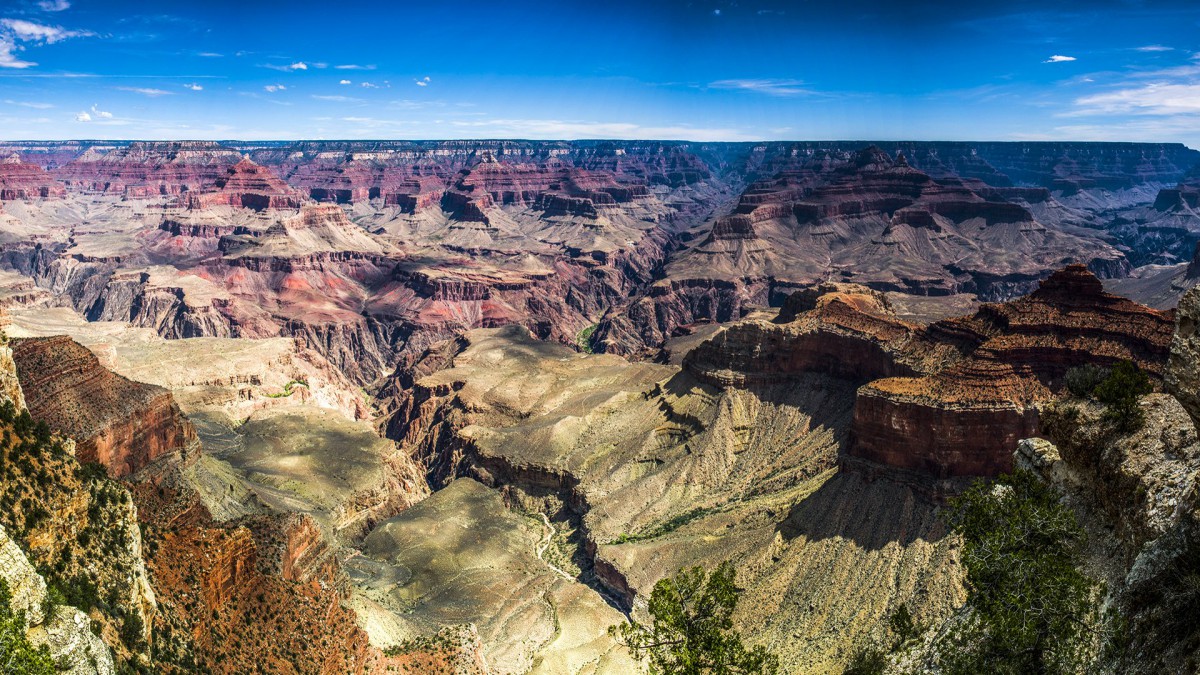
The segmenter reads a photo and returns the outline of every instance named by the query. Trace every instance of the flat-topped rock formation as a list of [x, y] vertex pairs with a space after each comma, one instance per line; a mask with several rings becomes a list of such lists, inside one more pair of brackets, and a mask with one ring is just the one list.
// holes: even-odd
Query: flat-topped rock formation
[[46, 172], [41, 166], [22, 161], [19, 155], [14, 153], [0, 162], [0, 201], [21, 199], [25, 200], [41, 198], [60, 198], [65, 196], [65, 187]]
[[1080, 264], [1055, 272], [1031, 295], [1006, 303], [985, 305], [972, 316], [944, 320], [922, 327], [900, 321], [882, 295], [860, 286], [828, 284], [793, 295], [775, 322], [745, 321], [728, 327], [684, 357], [684, 369], [718, 387], [743, 388], [790, 381], [804, 374], [821, 373], [858, 385], [844, 459], [849, 466], [876, 473], [880, 467], [937, 481], [969, 476], [993, 476], [1010, 469], [1016, 440], [1039, 434], [1038, 406], [1062, 391], [1067, 370], [1087, 364], [1106, 366], [1128, 359], [1161, 381], [1173, 330], [1173, 313], [1153, 310], [1105, 292], [1099, 279]]
[[214, 180], [214, 189], [198, 193], [190, 192], [182, 201], [188, 209], [200, 210], [216, 206], [228, 206], [252, 209], [260, 211], [266, 209], [299, 209], [304, 199], [273, 173], [269, 168], [256, 164], [248, 158], [243, 158]]
[[90, 147], [73, 160], [52, 170], [53, 175], [72, 189], [137, 198], [166, 195], [175, 195], [198, 190], [213, 183], [225, 173], [226, 168], [237, 163], [242, 157], [237, 151], [206, 141], [165, 141], [161, 142], [136, 142], [104, 152]]
[[163, 388], [131, 381], [104, 368], [92, 352], [67, 337], [20, 339], [14, 346], [14, 358], [31, 415], [46, 422], [56, 431], [76, 440], [76, 455], [81, 462], [100, 462], [114, 476], [126, 476], [134, 473], [165, 454], [186, 448], [197, 440], [195, 431], [176, 405], [171, 394]]
[[1173, 314], [1148, 308], [1104, 292], [1099, 279], [1078, 264], [1051, 275], [1034, 294], [1009, 303], [985, 306], [972, 317], [935, 322], [924, 331], [927, 339], [949, 342], [966, 355], [961, 361], [924, 376], [876, 380], [859, 389], [848, 456], [915, 471], [937, 478], [992, 475], [1011, 470], [1011, 456], [1017, 440], [1039, 433], [1037, 406], [1062, 391], [1064, 376], [1070, 368], [1090, 364], [1108, 366], [1129, 359], [1158, 379], [1163, 375], [1173, 330]]

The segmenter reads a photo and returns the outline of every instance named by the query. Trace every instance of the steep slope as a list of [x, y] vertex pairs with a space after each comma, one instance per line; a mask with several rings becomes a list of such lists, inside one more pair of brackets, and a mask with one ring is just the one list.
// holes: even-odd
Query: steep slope
[[[949, 610], [958, 596], [952, 549], [933, 508], [904, 486], [888, 482], [871, 483], [835, 469], [839, 449], [846, 441], [855, 383], [834, 375], [798, 374], [768, 383], [718, 389], [679, 367], [630, 363], [613, 356], [587, 356], [535, 340], [517, 328], [475, 332], [428, 355], [415, 368], [411, 389], [399, 381], [386, 406], [394, 410], [387, 429], [407, 451], [424, 460], [435, 487], [455, 476], [468, 476], [499, 489], [522, 508], [545, 514], [559, 534], [550, 543], [573, 577], [637, 613], [652, 583], [681, 566], [734, 560], [747, 595], [737, 624], [757, 641], [779, 651], [791, 672], [822, 672], [844, 662], [847, 647], [900, 601], [931, 617]], [[486, 652], [511, 653], [515, 627], [506, 617], [534, 610], [534, 598], [521, 598], [521, 604], [500, 614], [475, 615]], [[438, 575], [430, 565], [386, 547], [372, 553], [404, 560], [412, 577], [391, 577], [398, 593], [416, 593]], [[413, 606], [413, 621], [435, 621], [447, 611], [435, 596]], [[537, 645], [546, 626], [544, 618], [515, 625]], [[417, 535], [401, 518], [388, 532], [403, 532], [402, 542]], [[369, 590], [383, 578], [381, 570], [356, 584]], [[539, 658], [535, 645], [523, 658]]]

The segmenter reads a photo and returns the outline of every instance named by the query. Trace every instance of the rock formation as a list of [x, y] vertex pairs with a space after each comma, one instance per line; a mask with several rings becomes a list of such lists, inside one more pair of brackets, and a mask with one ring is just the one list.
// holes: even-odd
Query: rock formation
[[304, 199], [272, 173], [269, 168], [256, 164], [248, 158], [243, 158], [214, 180], [214, 190], [208, 190], [197, 193], [193, 191], [188, 193], [183, 201], [189, 209], [199, 210], [217, 206], [230, 206], [256, 210], [273, 209], [299, 209]]
[[64, 605], [54, 606], [50, 617], [44, 614], [47, 590], [45, 581], [36, 571], [17, 544], [0, 524], [0, 576], [7, 584], [12, 596], [11, 610], [25, 617], [28, 638], [36, 646], [46, 646], [60, 673], [71, 675], [112, 675], [116, 672], [110, 650], [91, 630], [91, 622], [87, 615], [74, 607]]
[[131, 198], [142, 198], [164, 195], [171, 196], [198, 190], [213, 183], [224, 175], [226, 168], [240, 161], [241, 155], [234, 150], [206, 141], [136, 142], [104, 152], [90, 148], [72, 160], [53, 170], [53, 175], [71, 188], [92, 192], [121, 195]]
[[41, 198], [60, 198], [65, 196], [65, 188], [51, 177], [42, 167], [22, 161], [19, 155], [14, 153], [0, 163], [0, 201], [21, 199], [26, 200]]
[[54, 430], [76, 440], [76, 455], [81, 462], [100, 462], [114, 476], [126, 476], [136, 472], [164, 454], [185, 449], [196, 441], [195, 431], [176, 406], [170, 393], [162, 388], [130, 381], [103, 368], [90, 350], [65, 337], [20, 340], [15, 343], [14, 357], [31, 414], [37, 419], [45, 420]]

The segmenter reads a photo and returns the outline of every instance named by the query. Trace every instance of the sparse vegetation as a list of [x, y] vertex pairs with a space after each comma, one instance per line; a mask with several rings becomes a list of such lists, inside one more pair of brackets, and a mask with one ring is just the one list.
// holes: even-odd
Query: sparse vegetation
[[611, 543], [621, 544], [653, 539], [670, 533], [694, 520], [716, 512], [717, 508], [707, 507], [697, 507], [672, 517], [641, 533], [622, 533]]
[[584, 352], [590, 354], [595, 353], [591, 344], [591, 339], [600, 324], [592, 324], [579, 332], [576, 338], [576, 344], [579, 349]]
[[292, 380], [285, 384], [282, 392], [270, 393], [266, 394], [266, 397], [271, 398], [279, 398], [290, 397], [294, 392], [294, 387], [301, 386], [307, 389], [309, 384], [303, 380]]
[[979, 481], [953, 502], [951, 522], [964, 541], [962, 561], [966, 571], [967, 602], [965, 615], [951, 627], [939, 646], [943, 672], [948, 673], [1082, 673], [1096, 654], [1100, 623], [1096, 584], [1080, 570], [1084, 534], [1071, 511], [1060, 503], [1054, 491], [1029, 472], [1019, 471], [990, 482]]
[[0, 578], [0, 673], [19, 673], [23, 675], [53, 675], [58, 672], [48, 649], [44, 646], [36, 647], [29, 642], [25, 634], [25, 617], [12, 610], [11, 603], [12, 596], [6, 582]]
[[1095, 398], [1106, 405], [1105, 418], [1118, 432], [1127, 433], [1139, 430], [1144, 424], [1144, 414], [1139, 405], [1139, 398], [1152, 392], [1153, 388], [1149, 377], [1134, 364], [1128, 361], [1123, 361], [1113, 368], [1111, 372], [1093, 391]]
[[773, 674], [779, 671], [778, 659], [763, 647], [746, 648], [739, 633], [733, 630], [731, 617], [738, 601], [739, 592], [735, 584], [735, 571], [730, 563], [724, 562], [709, 574], [699, 567], [681, 570], [673, 577], [660, 580], [652, 590], [648, 611], [654, 622], [648, 625], [635, 621], [610, 627], [609, 632], [638, 658], [649, 661], [650, 673], [676, 675]]
[[1065, 386], [1072, 395], [1078, 398], [1087, 398], [1091, 397], [1096, 388], [1109, 376], [1111, 370], [1092, 364], [1072, 368], [1066, 372], [1065, 379]]

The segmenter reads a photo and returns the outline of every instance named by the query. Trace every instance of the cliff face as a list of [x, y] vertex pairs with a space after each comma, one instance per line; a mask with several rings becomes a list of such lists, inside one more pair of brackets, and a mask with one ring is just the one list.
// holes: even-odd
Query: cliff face
[[299, 209], [303, 199], [268, 168], [256, 164], [248, 158], [244, 158], [229, 167], [213, 181], [214, 190], [197, 193], [189, 192], [183, 202], [188, 209], [203, 209], [215, 206], [230, 206], [256, 210], [273, 209]]
[[53, 170], [53, 175], [74, 189], [139, 198], [166, 195], [179, 195], [212, 184], [225, 173], [226, 168], [240, 161], [241, 154], [212, 142], [186, 141], [182, 142], [136, 142], [104, 152], [89, 148], [76, 157]]
[[35, 418], [45, 420], [55, 431], [76, 440], [76, 455], [81, 462], [100, 462], [115, 476], [125, 476], [136, 472], [162, 455], [187, 448], [196, 442], [195, 431], [176, 406], [170, 393], [159, 387], [132, 382], [103, 368], [90, 351], [66, 337], [21, 340], [15, 344], [14, 357], [30, 411]]
[[1054, 273], [1031, 296], [1000, 305], [986, 305], [975, 316], [935, 323], [926, 330], [927, 339], [953, 339], [966, 353], [961, 361], [922, 377], [882, 379], [867, 384], [859, 391], [848, 456], [919, 472], [938, 478], [996, 474], [1009, 470], [1016, 440], [1038, 433], [1037, 403], [1050, 399], [1062, 386], [1067, 369], [1086, 364], [1110, 365], [1119, 360], [1131, 360], [1159, 379], [1163, 376], [1174, 317], [1105, 293], [1096, 277], [1079, 265]]
[[[727, 321], [748, 303], [779, 305], [790, 292], [829, 280], [860, 283], [879, 290], [931, 296], [971, 293], [985, 300], [1005, 300], [1033, 290], [1040, 279], [1065, 260], [1081, 261], [1101, 277], [1127, 276], [1131, 266], [1120, 251], [1056, 220], [1041, 222], [1033, 216], [1029, 200], [1042, 204], [1050, 199], [1048, 191], [1031, 188], [996, 187], [950, 174], [936, 178], [912, 166], [904, 153], [894, 157], [874, 145], [852, 153], [809, 148], [790, 156], [769, 154], [760, 170], [777, 172], [751, 184], [741, 194], [733, 212], [685, 234], [693, 242], [671, 258], [666, 267], [666, 279], [655, 284], [625, 312], [607, 317], [597, 333], [603, 344], [623, 353], [637, 353], [698, 320]], [[1044, 203], [1037, 212], [1053, 215]]]
[[1200, 600], [1193, 582], [1200, 557], [1200, 448], [1195, 426], [1196, 354], [1191, 345], [1195, 320], [1200, 319], [1194, 290], [1180, 304], [1177, 329], [1166, 377], [1169, 394], [1151, 394], [1140, 401], [1145, 427], [1131, 433], [1116, 433], [1102, 420], [1103, 410], [1098, 404], [1075, 400], [1060, 404], [1047, 410], [1047, 431], [1054, 444], [1040, 440], [1022, 441], [1016, 461], [1036, 472], [1060, 491], [1066, 503], [1080, 513], [1089, 538], [1089, 568], [1106, 583], [1105, 604], [1120, 613], [1125, 648], [1107, 658], [1111, 672], [1135, 673], [1190, 672], [1196, 670], [1200, 633], [1194, 619]]
[[928, 486], [951, 478], [996, 475], [1011, 468], [1011, 457], [1017, 441], [1039, 433], [1037, 406], [1061, 391], [1067, 370], [1087, 363], [1107, 365], [1130, 359], [1157, 378], [1163, 376], [1172, 332], [1172, 313], [1155, 311], [1104, 292], [1099, 279], [1080, 264], [1052, 274], [1032, 295], [1007, 303], [986, 305], [972, 316], [948, 319], [921, 328], [899, 320], [883, 295], [861, 286], [828, 284], [792, 294], [775, 322], [745, 321], [726, 328], [685, 356], [684, 367], [702, 381], [723, 388], [748, 388], [767, 383], [786, 383], [804, 374], [822, 373], [858, 386], [843, 463], [869, 474], [888, 473]]
[[26, 200], [41, 198], [60, 198], [65, 196], [65, 188], [51, 177], [42, 167], [22, 161], [19, 155], [14, 154], [0, 162], [0, 201], [21, 199]]
[[12, 612], [25, 615], [27, 637], [36, 646], [46, 645], [60, 672], [76, 675], [112, 675], [116, 672], [110, 650], [91, 630], [90, 619], [77, 608], [63, 605], [54, 607], [50, 616], [46, 616], [43, 609], [46, 600], [47, 588], [45, 581], [36, 571], [18, 545], [0, 525], [0, 575], [13, 595], [11, 606]]

